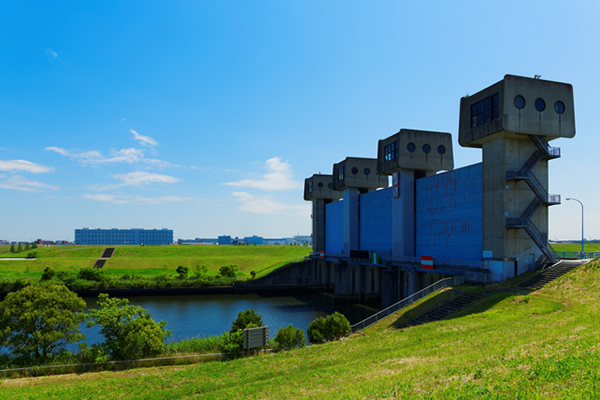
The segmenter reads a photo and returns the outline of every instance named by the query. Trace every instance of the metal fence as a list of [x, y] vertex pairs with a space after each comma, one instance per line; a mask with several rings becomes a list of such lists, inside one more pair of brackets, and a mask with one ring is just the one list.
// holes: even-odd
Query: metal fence
[[600, 257], [600, 251], [592, 252], [587, 252], [565, 251], [555, 251], [553, 252], [557, 255], [562, 259], [592, 259]]
[[369, 326], [407, 306], [422, 298], [423, 298], [432, 293], [446, 287], [460, 285], [464, 283], [464, 277], [460, 276], [448, 278], [440, 280], [433, 284], [394, 304], [356, 324], [351, 325], [352, 332], [356, 332]]

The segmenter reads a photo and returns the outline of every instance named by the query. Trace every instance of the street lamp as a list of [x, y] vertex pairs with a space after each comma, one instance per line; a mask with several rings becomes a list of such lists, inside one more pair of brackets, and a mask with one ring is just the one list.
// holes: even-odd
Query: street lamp
[[582, 257], [583, 259], [584, 247], [584, 208], [583, 204], [580, 200], [573, 198], [566, 198], [566, 200], [572, 200], [576, 201], [581, 205], [582, 211], [582, 247], [581, 251], [582, 253]]

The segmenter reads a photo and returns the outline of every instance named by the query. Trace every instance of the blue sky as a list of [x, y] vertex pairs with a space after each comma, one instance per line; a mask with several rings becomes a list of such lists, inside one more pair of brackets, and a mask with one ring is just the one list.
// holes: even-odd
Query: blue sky
[[550, 162], [550, 192], [562, 194], [563, 204], [550, 209], [550, 238], [580, 238], [581, 206], [563, 197], [579, 198], [586, 206], [586, 237], [600, 238], [599, 191], [595, 176], [599, 144], [597, 123], [600, 87], [600, 4], [596, 1], [428, 1], [412, 2], [390, 1], [54, 1], [0, 1], [0, 240], [73, 239], [75, 228], [171, 228], [176, 238], [259, 235], [277, 237], [311, 233], [310, 204], [302, 199], [303, 179], [315, 173], [331, 173], [332, 165], [348, 156], [376, 157], [377, 141], [405, 128], [452, 132], [456, 168], [481, 161], [481, 150], [461, 148], [456, 141], [460, 98], [499, 81], [506, 73], [571, 83], [575, 92], [577, 137], [551, 142], [562, 149], [562, 158]]

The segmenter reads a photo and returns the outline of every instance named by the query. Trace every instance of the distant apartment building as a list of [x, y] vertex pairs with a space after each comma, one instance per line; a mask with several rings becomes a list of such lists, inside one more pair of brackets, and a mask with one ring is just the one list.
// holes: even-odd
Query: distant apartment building
[[173, 244], [173, 230], [165, 228], [159, 229], [118, 229], [114, 228], [110, 229], [96, 229], [85, 228], [81, 229], [75, 229], [75, 244], [98, 245], [164, 245]]

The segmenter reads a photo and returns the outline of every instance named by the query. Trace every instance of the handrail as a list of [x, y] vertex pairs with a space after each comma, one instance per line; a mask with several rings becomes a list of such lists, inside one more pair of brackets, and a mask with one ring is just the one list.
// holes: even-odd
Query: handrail
[[362, 329], [363, 329], [373, 324], [395, 312], [436, 291], [446, 287], [460, 285], [464, 283], [464, 276], [456, 276], [454, 277], [442, 279], [427, 287], [411, 295], [367, 318], [351, 326], [352, 333]]

